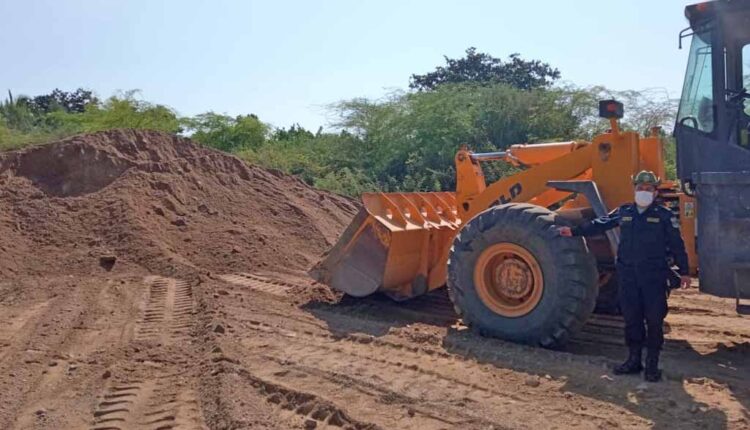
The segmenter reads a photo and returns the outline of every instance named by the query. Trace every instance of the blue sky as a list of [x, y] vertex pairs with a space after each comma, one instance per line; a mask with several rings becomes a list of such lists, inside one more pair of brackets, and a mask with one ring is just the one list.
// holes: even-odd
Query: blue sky
[[143, 99], [169, 105], [185, 116], [210, 111], [232, 114], [254, 113], [274, 126], [287, 126], [297, 122], [313, 130], [330, 122], [325, 106], [338, 100], [357, 97], [378, 98], [395, 89], [406, 89], [410, 74], [427, 72], [443, 62], [442, 56], [460, 57], [469, 45], [500, 58], [518, 51], [526, 59], [541, 59], [560, 69], [564, 80], [581, 86], [602, 85], [615, 89], [666, 88], [672, 97], [678, 97], [688, 50], [677, 50], [677, 33], [687, 25], [682, 12], [688, 0], [578, 1], [406, 1], [377, 0], [283, 1], [210, 1], [0, 0], [0, 90], [31, 95], [46, 93], [55, 88], [70, 90], [83, 86], [105, 97], [117, 90], [141, 89]]

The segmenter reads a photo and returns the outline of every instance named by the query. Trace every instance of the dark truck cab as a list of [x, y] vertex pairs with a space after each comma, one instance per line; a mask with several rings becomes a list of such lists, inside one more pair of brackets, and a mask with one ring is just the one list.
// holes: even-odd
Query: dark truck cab
[[738, 298], [746, 299], [750, 298], [750, 96], [747, 91], [750, 87], [750, 0], [720, 0], [687, 6], [685, 13], [691, 25], [680, 34], [680, 43], [684, 37], [692, 36], [686, 75], [674, 132], [677, 144], [677, 174], [686, 192], [697, 196], [698, 213], [697, 222], [697, 245], [701, 291], [715, 296]]

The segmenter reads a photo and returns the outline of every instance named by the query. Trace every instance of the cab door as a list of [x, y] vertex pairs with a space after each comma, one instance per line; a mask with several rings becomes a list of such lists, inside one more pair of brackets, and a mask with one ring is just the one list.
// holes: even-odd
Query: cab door
[[699, 265], [700, 291], [717, 296], [749, 299], [750, 295], [750, 218], [750, 105], [746, 89], [750, 87], [750, 1], [742, 0], [737, 2], [713, 2], [717, 12], [697, 23], [691, 22], [693, 34], [675, 131], [677, 146], [678, 177], [697, 197], [697, 246]]

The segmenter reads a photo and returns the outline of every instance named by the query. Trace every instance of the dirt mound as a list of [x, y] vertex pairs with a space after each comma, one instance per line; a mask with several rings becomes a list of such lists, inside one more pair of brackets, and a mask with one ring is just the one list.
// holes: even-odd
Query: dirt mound
[[74, 137], [46, 145], [0, 155], [0, 276], [41, 274], [60, 271], [116, 270], [124, 265], [138, 265], [151, 272], [170, 276], [212, 271], [233, 272], [260, 270], [272, 266], [294, 271], [305, 270], [334, 242], [356, 210], [356, 204], [346, 198], [313, 189], [296, 178], [247, 164], [235, 157], [199, 146], [188, 139], [155, 132], [127, 130], [116, 130]]

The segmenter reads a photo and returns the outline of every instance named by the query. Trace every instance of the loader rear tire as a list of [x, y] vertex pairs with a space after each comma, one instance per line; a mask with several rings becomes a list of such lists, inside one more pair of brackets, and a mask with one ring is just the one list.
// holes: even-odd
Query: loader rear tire
[[554, 225], [566, 225], [565, 220], [545, 208], [529, 204], [511, 203], [493, 207], [479, 214], [468, 222], [454, 239], [448, 262], [448, 286], [451, 299], [467, 325], [481, 334], [518, 342], [552, 348], [563, 346], [570, 336], [581, 328], [593, 310], [596, 301], [598, 276], [595, 258], [588, 251], [582, 238], [561, 237], [557, 232]]

